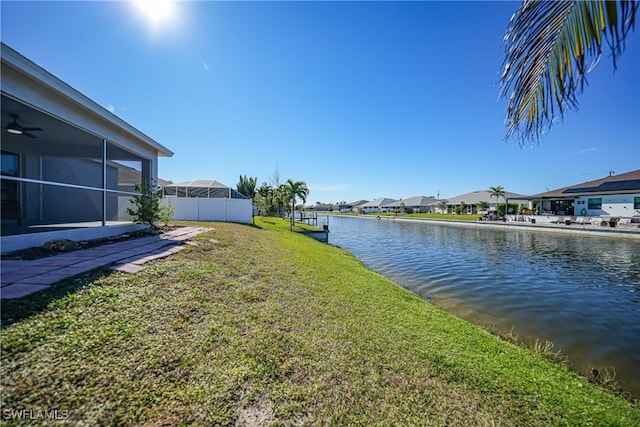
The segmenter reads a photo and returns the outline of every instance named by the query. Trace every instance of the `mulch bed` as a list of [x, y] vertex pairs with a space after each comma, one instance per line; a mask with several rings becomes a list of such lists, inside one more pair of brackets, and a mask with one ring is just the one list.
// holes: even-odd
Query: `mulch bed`
[[74, 249], [64, 251], [47, 249], [44, 247], [35, 247], [8, 253], [0, 255], [0, 260], [33, 260], [47, 257], [57, 255], [64, 252], [72, 252], [76, 250], [80, 250], [110, 244], [117, 242], [140, 238], [154, 234], [160, 234], [180, 228], [183, 226], [176, 225], [160, 226], [155, 230], [144, 230], [132, 232], [110, 237], [85, 241], [77, 241]]

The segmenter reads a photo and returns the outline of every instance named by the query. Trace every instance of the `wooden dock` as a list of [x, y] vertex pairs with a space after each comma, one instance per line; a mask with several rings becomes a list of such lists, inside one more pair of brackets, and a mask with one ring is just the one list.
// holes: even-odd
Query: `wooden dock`
[[304, 212], [300, 212], [300, 217], [295, 220], [311, 225], [318, 226], [318, 219], [317, 212], [313, 212], [310, 216]]

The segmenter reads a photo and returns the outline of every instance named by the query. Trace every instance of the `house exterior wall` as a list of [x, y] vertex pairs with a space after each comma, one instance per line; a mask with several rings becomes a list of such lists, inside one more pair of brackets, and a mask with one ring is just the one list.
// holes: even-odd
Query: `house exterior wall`
[[[47, 186], [47, 190], [42, 198], [42, 207], [41, 221], [54, 223], [67, 222], [100, 221], [102, 217], [102, 193], [98, 191], [79, 190], [63, 187]], [[42, 175], [44, 181], [78, 184], [98, 188], [102, 187], [102, 165], [99, 163], [80, 159], [43, 157], [42, 162]], [[117, 187], [117, 168], [107, 166], [107, 188]], [[116, 219], [118, 209], [117, 205], [108, 203], [106, 216], [107, 220]]]
[[[82, 190], [73, 188], [57, 186], [44, 183], [20, 183], [23, 221], [35, 224], [92, 221], [100, 221], [102, 217], [102, 193], [98, 191]], [[102, 184], [102, 168], [99, 163], [78, 159], [45, 157], [29, 155], [22, 155], [21, 160], [21, 167], [23, 176], [32, 179], [40, 179], [44, 181], [83, 185], [100, 188]], [[109, 185], [117, 185], [117, 172], [115, 168], [107, 167], [107, 179]], [[107, 220], [116, 219], [117, 209], [116, 204], [107, 204]]]
[[363, 208], [363, 213], [367, 214], [368, 213], [388, 212], [393, 212], [394, 210], [395, 209], [387, 206], [380, 206], [378, 207], [369, 207]]
[[[581, 196], [577, 197], [574, 206], [575, 215], [581, 215], [584, 208], [587, 216], [614, 216], [625, 217], [640, 216], [640, 209], [634, 209], [634, 204], [635, 198], [640, 197], [640, 192], [633, 194], [611, 195], [597, 195]], [[593, 208], [595, 199], [600, 199], [600, 208]], [[593, 201], [590, 209], [589, 199]]]
[[[428, 206], [418, 205], [413, 206], [411, 205], [406, 205], [403, 210], [407, 213], [426, 213], [430, 212], [430, 208]], [[398, 206], [393, 208], [396, 209], [400, 211], [402, 211], [402, 207]]]
[[50, 224], [92, 222], [97, 222], [102, 220], [102, 193], [98, 191], [79, 190], [71, 188], [48, 186], [41, 199], [42, 213], [40, 222]]
[[[40, 221], [40, 197], [41, 189], [37, 185], [20, 183], [21, 191], [23, 195], [21, 202], [23, 203], [22, 209], [26, 222], [36, 222]], [[23, 169], [22, 175], [28, 178], [38, 179], [40, 175], [40, 158], [36, 156], [23, 156], [21, 159], [21, 165]]]

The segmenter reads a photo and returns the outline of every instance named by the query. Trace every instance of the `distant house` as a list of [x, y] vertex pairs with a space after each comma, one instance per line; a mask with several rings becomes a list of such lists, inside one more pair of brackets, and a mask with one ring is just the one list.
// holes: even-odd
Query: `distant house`
[[358, 200], [358, 201], [347, 203], [342, 204], [338, 204], [338, 210], [343, 213], [353, 212], [357, 212], [360, 206], [364, 204], [370, 202], [367, 200]]
[[[464, 194], [447, 199], [447, 207], [446, 212], [443, 212], [441, 208], [437, 210], [442, 213], [454, 213], [456, 207], [462, 205], [463, 201], [465, 206], [463, 214], [474, 214], [478, 213], [477, 204], [480, 202], [486, 202], [489, 206], [488, 210], [496, 210], [498, 204], [502, 204], [506, 202], [502, 196], [498, 200], [491, 196], [491, 192], [488, 190], [480, 190]], [[529, 205], [529, 198], [524, 195], [505, 191], [505, 196], [509, 204], [513, 203]]]
[[305, 210], [309, 211], [322, 212], [329, 212], [334, 210], [334, 206], [333, 204], [325, 203], [317, 203], [314, 205], [310, 205], [305, 207]]
[[530, 196], [531, 203], [541, 205], [542, 213], [547, 213], [555, 215], [609, 216], [629, 217], [640, 216], [640, 170], [628, 172], [610, 176]]
[[[1, 249], [3, 253], [40, 245], [51, 239], [87, 240], [120, 234], [141, 228], [120, 214], [133, 195], [132, 185], [158, 182], [158, 156], [172, 156], [173, 152], [3, 43], [0, 43], [2, 76], [1, 80], [2, 166], [0, 183], [2, 196]], [[125, 177], [124, 170], [137, 172]]]
[[432, 196], [416, 196], [405, 199], [398, 200], [387, 205], [389, 207], [395, 211], [399, 212], [410, 213], [426, 213], [432, 211], [432, 207], [436, 199]]
[[[142, 182], [141, 177], [141, 171], [134, 168], [123, 165], [119, 165], [117, 170], [118, 176], [118, 190], [125, 192], [134, 192], [137, 184], [138, 186]], [[165, 180], [161, 178], [157, 178], [156, 186], [160, 187], [171, 184], [173, 182]]]
[[385, 198], [379, 198], [372, 201], [363, 204], [359, 206], [363, 213], [387, 212], [393, 209], [387, 205], [397, 201], [395, 199]]

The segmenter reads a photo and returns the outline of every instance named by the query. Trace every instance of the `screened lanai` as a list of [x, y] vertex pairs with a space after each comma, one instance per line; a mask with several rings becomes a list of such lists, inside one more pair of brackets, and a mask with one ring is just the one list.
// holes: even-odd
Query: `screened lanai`
[[246, 199], [246, 197], [235, 190], [215, 180], [207, 180], [197, 179], [174, 184], [169, 184], [162, 187], [164, 196], [207, 198], [218, 198], [241, 199]]
[[135, 185], [157, 181], [157, 156], [172, 156], [172, 152], [135, 128], [4, 44], [0, 44], [2, 68], [0, 103], [2, 128], [0, 132], [1, 152], [0, 186], [2, 190], [0, 232], [1, 249], [3, 253], [40, 245], [49, 239], [64, 238], [72, 240], [87, 240], [120, 234], [139, 227], [125, 215]]

